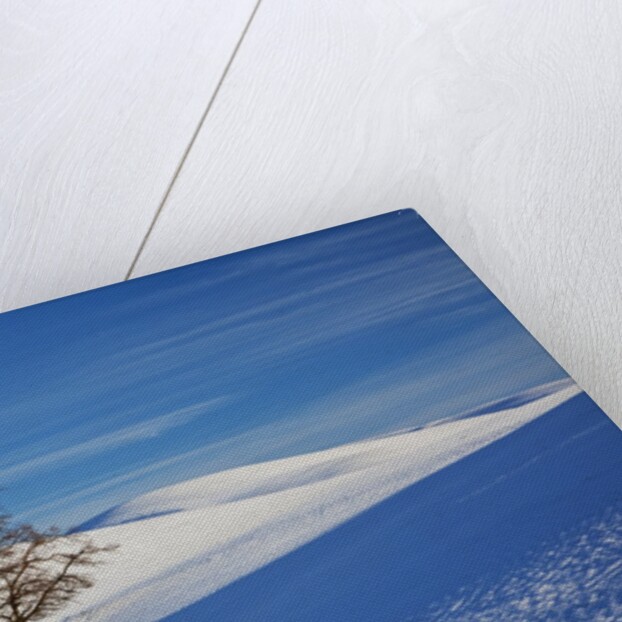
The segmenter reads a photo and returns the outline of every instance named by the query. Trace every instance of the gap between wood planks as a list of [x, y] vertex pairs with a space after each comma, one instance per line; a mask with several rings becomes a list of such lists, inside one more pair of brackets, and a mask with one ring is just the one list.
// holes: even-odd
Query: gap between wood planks
[[218, 83], [208, 102], [206, 107], [190, 140], [174, 172], [170, 182], [143, 238], [123, 280], [129, 280], [136, 266], [159, 217], [177, 179], [209, 113], [224, 81], [234, 61], [237, 54], [258, 10], [262, 0], [257, 1], [225, 67]]

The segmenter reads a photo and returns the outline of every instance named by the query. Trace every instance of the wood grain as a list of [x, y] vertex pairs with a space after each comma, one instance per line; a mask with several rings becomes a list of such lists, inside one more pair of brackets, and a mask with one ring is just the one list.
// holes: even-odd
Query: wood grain
[[415, 207], [617, 422], [622, 425], [622, 196], [619, 173], [622, 136], [621, 25], [619, 3], [605, 0], [576, 0], [543, 3], [465, 0], [420, 2], [264, 0], [214, 105], [137, 264], [136, 276], [402, 207]]
[[256, 3], [252, 0], [184, 0], [180, 2], [161, 0], [80, 2], [69, 0], [63, 2], [3, 3], [0, 27], [0, 308], [6, 310], [123, 279]]

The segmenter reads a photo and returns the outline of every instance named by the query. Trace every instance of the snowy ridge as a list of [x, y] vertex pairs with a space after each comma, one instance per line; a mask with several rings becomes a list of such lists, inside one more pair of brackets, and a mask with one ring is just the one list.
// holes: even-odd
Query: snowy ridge
[[117, 507], [100, 516], [99, 528], [89, 533], [97, 542], [119, 544], [120, 548], [113, 558], [94, 571], [95, 587], [83, 593], [80, 601], [71, 605], [58, 619], [99, 621], [129, 619], [139, 622], [160, 619], [198, 601], [311, 541], [403, 489], [439, 471], [531, 422], [579, 394], [581, 390], [573, 385], [554, 388], [533, 401], [505, 410], [463, 418], [413, 431], [351, 444], [323, 451], [229, 470], [156, 490]]
[[[426, 443], [430, 434], [416, 437], [411, 434], [482, 415], [512, 413], [502, 428], [509, 431], [528, 418], [546, 411], [579, 392], [579, 388], [569, 379], [540, 386], [513, 397], [498, 401], [454, 417], [440, 420], [418, 427], [399, 431], [371, 439], [317, 452], [235, 468], [164, 487], [140, 496], [130, 502], [114, 507], [79, 526], [78, 531], [108, 527], [173, 513], [228, 504], [318, 483], [379, 464], [398, 464], [406, 459], [406, 465], [416, 457], [411, 455], [414, 443]], [[443, 448], [431, 437], [432, 443], [426, 447], [426, 464], [422, 464], [423, 455], [419, 453], [416, 460], [425, 475], [433, 471], [436, 466], [448, 463]], [[469, 445], [461, 446], [455, 455], [469, 454]], [[401, 439], [386, 442], [382, 440], [396, 437]], [[518, 407], [529, 406], [519, 413]], [[483, 425], [486, 420], [480, 420], [477, 425]], [[500, 435], [495, 431], [492, 440]], [[538, 399], [538, 404], [528, 405]]]

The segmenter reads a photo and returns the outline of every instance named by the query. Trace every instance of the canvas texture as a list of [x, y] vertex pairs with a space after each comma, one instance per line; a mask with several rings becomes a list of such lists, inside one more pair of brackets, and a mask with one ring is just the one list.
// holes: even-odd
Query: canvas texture
[[[20, 574], [3, 559], [21, 560], [30, 539], [0, 546], [0, 575], [11, 577], [0, 590], [0, 619], [95, 621], [379, 621], [622, 620], [622, 433], [414, 210], [403, 210], [0, 315], [0, 503], [6, 514], [4, 529], [28, 523], [40, 534], [57, 525], [53, 551], [89, 542], [95, 562], [80, 568], [77, 576], [89, 579], [60, 602], [19, 619], [8, 596], [35, 565]], [[49, 576], [51, 562], [37, 571]], [[21, 607], [26, 616], [35, 600]]]

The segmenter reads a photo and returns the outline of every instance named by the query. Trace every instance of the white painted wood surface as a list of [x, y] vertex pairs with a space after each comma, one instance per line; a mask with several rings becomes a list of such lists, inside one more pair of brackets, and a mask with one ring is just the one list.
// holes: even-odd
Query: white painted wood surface
[[92, 2], [50, 0], [46, 2], [4, 2], [0, 10], [0, 308], [6, 310], [123, 279], [132, 261], [253, 9], [254, 0], [185, 0], [178, 2], [167, 0], [112, 0]]
[[[614, 0], [553, 0], [540, 3], [493, 0], [340, 1], [262, 0], [131, 275], [136, 276], [403, 207], [415, 207], [617, 422], [622, 425], [622, 196], [619, 171], [622, 142], [622, 26], [619, 3]], [[0, 146], [3, 213], [19, 214], [19, 224], [2, 239], [2, 304], [7, 308], [122, 278], [193, 133], [217, 79], [204, 66], [201, 45], [212, 40], [197, 24], [207, 12], [192, 3], [162, 3], [161, 9], [178, 16], [171, 61], [163, 50], [153, 68], [158, 26], [144, 31], [138, 45], [127, 26], [97, 25], [91, 8], [82, 10], [83, 33], [77, 34], [93, 46], [85, 64], [98, 65], [102, 48], [112, 55], [131, 57], [130, 69], [118, 81], [109, 62], [97, 96], [85, 97], [79, 84], [89, 72], [75, 78], [71, 99], [36, 70], [15, 72], [13, 89], [2, 88], [2, 104], [18, 121], [3, 121], [18, 137]], [[98, 103], [104, 93], [136, 89], [132, 78], [147, 70], [152, 84], [163, 80], [168, 88], [144, 119], [130, 114], [120, 128], [108, 106]], [[115, 139], [67, 140], [72, 123], [50, 125], [47, 110], [66, 110], [67, 118], [78, 122], [76, 133], [116, 132]], [[238, 0], [226, 6], [239, 20], [230, 30], [239, 32], [253, 8]], [[19, 20], [25, 30], [8, 49], [40, 37], [28, 19]], [[27, 115], [18, 105], [38, 92], [44, 103]], [[122, 115], [144, 98], [125, 96], [114, 111]], [[185, 101], [192, 112], [178, 118], [171, 110]], [[97, 112], [88, 123], [80, 123], [94, 106]], [[115, 165], [130, 153], [127, 169]], [[102, 42], [114, 34], [118, 38], [105, 47]], [[60, 62], [50, 57], [48, 73]], [[113, 223], [103, 226], [102, 210]], [[62, 68], [72, 64], [60, 55]]]

